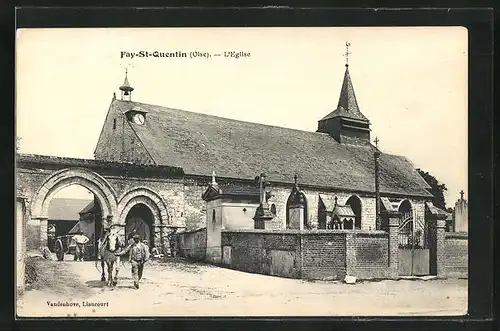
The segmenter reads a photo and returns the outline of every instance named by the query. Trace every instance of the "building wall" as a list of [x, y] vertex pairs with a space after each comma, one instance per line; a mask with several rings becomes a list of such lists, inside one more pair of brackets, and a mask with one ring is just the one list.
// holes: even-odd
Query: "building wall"
[[97, 160], [134, 162], [140, 164], [155, 164], [153, 160], [129, 124], [125, 115], [112, 104], [111, 104], [100, 135], [94, 154]]
[[208, 186], [210, 179], [202, 180], [204, 179], [185, 178], [184, 183], [184, 203], [183, 208], [185, 224], [187, 229], [196, 229], [201, 227], [205, 227], [206, 217], [207, 216], [205, 202], [202, 198], [202, 196]]
[[205, 260], [206, 256], [207, 238], [206, 234], [207, 234], [206, 228], [202, 228], [197, 230], [178, 233], [178, 252], [180, 256], [188, 258], [199, 261]]
[[468, 274], [468, 234], [465, 232], [446, 232], [445, 235], [445, 245], [444, 260], [445, 268], [444, 272], [446, 277], [459, 278], [467, 278]]
[[[221, 263], [221, 239], [222, 223], [221, 200], [208, 201], [206, 207], [206, 234], [207, 240], [206, 247], [207, 245], [206, 258], [208, 262], [219, 264], [217, 263]], [[213, 216], [215, 211], [215, 219]]]
[[228, 199], [224, 199], [221, 204], [222, 220], [222, 229], [225, 230], [250, 229], [254, 229], [254, 222], [253, 218], [257, 209], [260, 204], [252, 203], [248, 201], [235, 202]]

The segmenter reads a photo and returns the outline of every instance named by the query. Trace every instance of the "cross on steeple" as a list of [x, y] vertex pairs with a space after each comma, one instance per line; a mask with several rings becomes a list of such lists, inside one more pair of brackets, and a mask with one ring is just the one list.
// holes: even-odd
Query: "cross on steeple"
[[378, 150], [378, 144], [379, 140], [377, 136], [375, 139], [375, 141], [374, 139], [376, 149]]
[[460, 192], [459, 192], [461, 196], [461, 200], [463, 200], [464, 192], [462, 189]]
[[294, 184], [297, 185], [298, 180], [298, 176], [296, 173], [294, 176]]
[[346, 53], [344, 53], [344, 55], [346, 59], [346, 67], [350, 66], [349, 65], [348, 62], [348, 58], [351, 53], [350, 54], [349, 49], [350, 43], [348, 42], [346, 42]]

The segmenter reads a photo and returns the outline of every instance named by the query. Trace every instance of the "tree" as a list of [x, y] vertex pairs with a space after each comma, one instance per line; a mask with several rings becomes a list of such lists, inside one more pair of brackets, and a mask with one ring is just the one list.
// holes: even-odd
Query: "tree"
[[447, 191], [445, 184], [441, 184], [435, 177], [428, 172], [426, 172], [418, 168], [417, 170], [421, 176], [427, 183], [431, 187], [429, 191], [433, 196], [432, 202], [435, 206], [444, 210], [447, 210], [444, 196], [444, 192]]

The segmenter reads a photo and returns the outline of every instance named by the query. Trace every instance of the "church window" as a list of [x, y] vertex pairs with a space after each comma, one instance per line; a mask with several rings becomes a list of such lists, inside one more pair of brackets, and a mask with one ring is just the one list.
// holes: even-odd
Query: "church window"
[[116, 129], [116, 119], [113, 119], [113, 129]]
[[212, 210], [212, 222], [215, 223], [216, 221], [216, 214], [215, 210]]
[[276, 208], [275, 204], [272, 204], [271, 207], [271, 213], [275, 215], [276, 215]]
[[[350, 221], [346, 225], [346, 229], [361, 229], [361, 216], [362, 206], [361, 201], [359, 197], [355, 195], [353, 195], [347, 200], [346, 205], [350, 206], [355, 216], [354, 222]], [[351, 223], [355, 223], [353, 224], [351, 226]]]

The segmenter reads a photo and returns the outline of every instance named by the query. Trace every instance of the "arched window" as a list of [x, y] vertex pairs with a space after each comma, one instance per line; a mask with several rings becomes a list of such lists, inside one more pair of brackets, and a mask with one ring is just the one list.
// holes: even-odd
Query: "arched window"
[[216, 221], [216, 213], [215, 209], [213, 210], [212, 211], [212, 222], [215, 223]]
[[271, 213], [274, 215], [276, 215], [276, 208], [275, 204], [272, 204], [271, 207]]
[[[359, 197], [355, 195], [353, 195], [347, 200], [346, 205], [350, 206], [355, 215], [354, 225], [354, 229], [361, 229], [361, 216], [362, 208], [361, 201]], [[352, 227], [353, 226], [349, 227], [352, 228]]]

